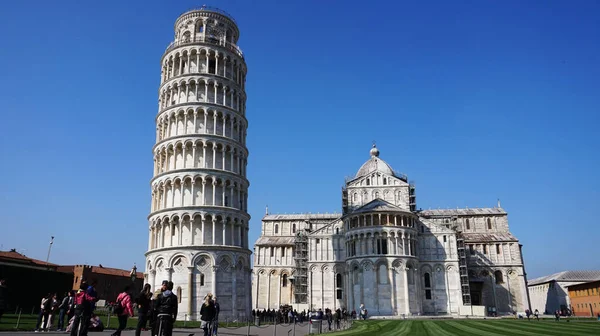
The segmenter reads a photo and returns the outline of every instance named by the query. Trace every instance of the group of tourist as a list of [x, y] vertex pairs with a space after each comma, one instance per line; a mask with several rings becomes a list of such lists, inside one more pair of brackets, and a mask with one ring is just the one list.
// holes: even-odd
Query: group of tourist
[[[306, 310], [298, 312], [290, 306], [283, 306], [277, 310], [273, 309], [267, 310], [252, 310], [252, 314], [253, 318], [257, 318], [262, 322], [274, 322], [279, 324], [302, 323], [305, 321], [316, 320], [327, 321], [329, 330], [331, 330], [333, 323], [337, 330], [340, 329], [341, 321], [351, 319], [357, 319], [357, 314], [355, 310], [349, 312], [345, 309], [339, 308], [334, 311], [328, 308], [315, 310], [307, 312]], [[364, 319], [366, 319], [367, 313], [362, 304], [363, 311], [360, 316]]]
[[[178, 299], [173, 290], [174, 282], [164, 280], [157, 291], [152, 293], [150, 284], [144, 285], [142, 291], [132, 298], [129, 286], [125, 286], [114, 302], [110, 304], [111, 311], [118, 318], [118, 327], [112, 336], [120, 336], [122, 331], [126, 328], [128, 319], [134, 316], [134, 311], [137, 310], [138, 320], [135, 335], [140, 336], [142, 331], [147, 331], [146, 327], [149, 322], [152, 335], [171, 336], [173, 327], [178, 311]], [[94, 312], [98, 299], [98, 295], [95, 288], [96, 281], [89, 283], [82, 281], [79, 289], [65, 294], [60, 300], [55, 293], [50, 293], [43, 297], [40, 303], [40, 311], [34, 332], [46, 332], [53, 328], [54, 323], [57, 322], [57, 331], [64, 331], [69, 332], [71, 336], [87, 336], [88, 331], [104, 331], [104, 326], [101, 320]], [[201, 308], [201, 326], [205, 336], [217, 335], [220, 307], [215, 296], [209, 293], [206, 297]], [[6, 290], [4, 281], [0, 281], [0, 318], [5, 306]], [[66, 328], [64, 324], [65, 316], [69, 322]]]

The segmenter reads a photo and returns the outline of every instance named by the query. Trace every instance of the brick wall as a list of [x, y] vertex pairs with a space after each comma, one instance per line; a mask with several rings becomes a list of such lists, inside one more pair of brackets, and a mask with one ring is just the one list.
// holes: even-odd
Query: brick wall
[[568, 287], [569, 295], [573, 312], [577, 316], [597, 316], [600, 312], [600, 281], [595, 281], [572, 286]]

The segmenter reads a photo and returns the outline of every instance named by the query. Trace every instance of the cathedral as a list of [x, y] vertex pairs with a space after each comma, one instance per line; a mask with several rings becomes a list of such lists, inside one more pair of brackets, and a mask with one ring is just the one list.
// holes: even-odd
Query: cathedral
[[417, 209], [415, 187], [405, 175], [397, 172], [381, 158], [379, 151], [374, 144], [369, 158], [360, 168], [354, 177], [347, 179], [342, 190], [342, 212], [330, 214], [267, 214], [262, 218], [261, 234], [254, 246], [254, 265], [252, 279], [252, 309], [278, 309], [282, 307], [292, 307], [297, 310], [339, 309], [356, 310], [363, 303], [370, 316], [454, 315], [503, 315], [524, 311], [529, 307], [526, 284], [527, 280], [519, 241], [509, 231], [507, 213], [500, 206], [485, 208], [423, 210]]

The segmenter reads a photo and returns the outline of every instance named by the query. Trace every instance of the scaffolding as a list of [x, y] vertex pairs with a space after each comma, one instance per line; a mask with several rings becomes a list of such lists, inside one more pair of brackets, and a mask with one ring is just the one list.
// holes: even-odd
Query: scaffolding
[[307, 228], [306, 232], [301, 230], [296, 234], [294, 244], [294, 259], [295, 263], [294, 276], [294, 302], [297, 304], [308, 304], [308, 240], [307, 233], [309, 232]]
[[461, 232], [457, 232], [457, 246], [459, 261], [459, 268], [461, 287], [463, 306], [471, 305], [471, 300], [469, 279], [468, 268], [468, 264], [465, 246], [464, 242], [464, 238]]
[[414, 182], [410, 182], [409, 187], [409, 203], [410, 211], [416, 211], [416, 187]]

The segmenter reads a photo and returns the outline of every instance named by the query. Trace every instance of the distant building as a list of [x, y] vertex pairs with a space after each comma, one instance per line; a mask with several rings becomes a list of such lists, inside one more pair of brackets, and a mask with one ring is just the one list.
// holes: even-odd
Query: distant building
[[97, 283], [96, 288], [99, 298], [110, 302], [116, 300], [117, 296], [126, 286], [130, 286], [132, 292], [141, 291], [144, 283], [144, 274], [136, 271], [135, 279], [132, 281], [132, 271], [106, 267], [101, 265], [97, 266], [83, 265], [73, 265], [69, 266], [62, 266], [58, 267], [59, 271], [72, 274], [73, 276], [72, 285], [70, 289], [78, 290], [83, 280], [90, 282], [96, 279]]
[[510, 233], [507, 213], [500, 206], [488, 208], [417, 210], [415, 185], [409, 182], [406, 175], [397, 172], [379, 157], [379, 150], [373, 145], [369, 158], [361, 167], [355, 176], [347, 179], [342, 191], [342, 212], [335, 214], [266, 214], [262, 221], [261, 235], [255, 244], [253, 288], [253, 309], [277, 309], [281, 306], [292, 305], [296, 310], [310, 309], [341, 308], [356, 309], [364, 303], [370, 315], [395, 316], [401, 315], [444, 314], [452, 315], [491, 314], [510, 314], [514, 311], [523, 312], [528, 307], [526, 277], [519, 240]]
[[567, 286], [569, 297], [571, 301], [572, 311], [575, 316], [597, 316], [600, 312], [600, 280]]
[[58, 265], [27, 257], [14, 249], [9, 251], [0, 251], [0, 279], [5, 279], [11, 295], [8, 299], [9, 310], [20, 308], [25, 312], [31, 312], [32, 308], [38, 309], [41, 298], [49, 293], [58, 293], [60, 297], [69, 290], [73, 279], [71, 274], [60, 272]]
[[528, 284], [528, 289], [531, 301], [531, 308], [534, 312], [537, 309], [540, 313], [551, 314], [558, 310], [564, 313], [571, 308], [572, 304], [569, 296], [567, 287], [592, 281], [600, 280], [600, 271], [564, 271], [558, 273], [530, 280]]

